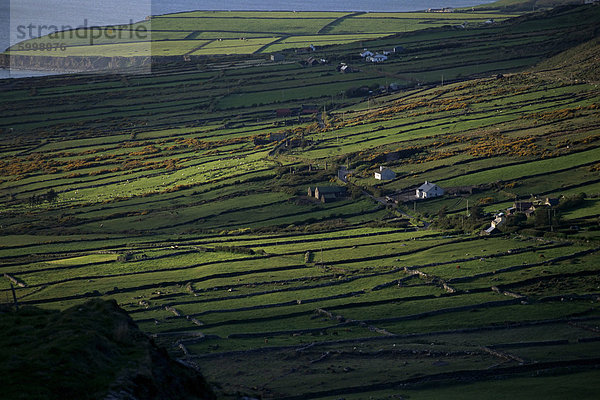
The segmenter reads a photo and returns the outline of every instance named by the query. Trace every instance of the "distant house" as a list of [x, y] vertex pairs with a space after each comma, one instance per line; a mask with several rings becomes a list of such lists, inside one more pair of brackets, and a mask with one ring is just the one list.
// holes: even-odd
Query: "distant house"
[[392, 51], [395, 53], [401, 53], [405, 51], [404, 47], [402, 46], [396, 46], [392, 48]]
[[345, 187], [337, 186], [318, 186], [316, 187], [309, 187], [307, 193], [309, 197], [314, 197], [320, 201], [324, 203], [330, 202], [338, 200], [347, 196], [347, 191]]
[[270, 59], [272, 61], [277, 62], [284, 61], [285, 59], [285, 58], [282, 54], [278, 53], [274, 53], [276, 54], [271, 54]]
[[416, 189], [416, 197], [422, 199], [436, 197], [444, 195], [444, 189], [440, 188], [438, 185], [425, 181], [425, 183]]
[[320, 61], [317, 59], [313, 57], [309, 57], [306, 61], [306, 65], [311, 66], [317, 65], [320, 64]]
[[319, 109], [317, 105], [302, 105], [301, 112], [303, 114], [317, 114], [319, 111]]
[[374, 63], [378, 63], [386, 61], [389, 58], [385, 55], [381, 54], [375, 54], [377, 55], [367, 57], [366, 60]]
[[533, 207], [533, 202], [531, 201], [515, 201], [512, 208], [514, 212], [525, 212]]
[[281, 109], [277, 109], [276, 112], [277, 117], [284, 117], [291, 116], [292, 114], [292, 110], [288, 108], [283, 108]]
[[391, 180], [395, 178], [396, 176], [395, 172], [390, 169], [383, 166], [380, 166], [379, 171], [376, 171], [374, 174], [375, 179], [380, 180]]
[[498, 227], [502, 225], [506, 222], [506, 217], [504, 213], [500, 213], [496, 215], [495, 219], [491, 222], [490, 227], [480, 232], [480, 235], [491, 235], [495, 234], [500, 233]]
[[342, 63], [336, 68], [338, 72], [344, 73], [348, 73], [359, 72], [359, 70], [354, 68], [349, 65], [346, 64], [346, 63]]
[[448, 7], [439, 9], [430, 8], [426, 11], [428, 12], [439, 13], [452, 13], [454, 12], [454, 8]]
[[500, 213], [491, 223], [491, 227], [495, 227], [494, 228], [498, 227], [502, 225], [506, 222], [506, 218], [503, 213]]
[[482, 231], [481, 231], [480, 235], [484, 236], [493, 235], [501, 232], [496, 228], [497, 227], [491, 226], [490, 227]]
[[373, 54], [372, 52], [365, 49], [361, 54], [360, 52], [360, 56], [364, 58], [374, 56], [374, 52]]

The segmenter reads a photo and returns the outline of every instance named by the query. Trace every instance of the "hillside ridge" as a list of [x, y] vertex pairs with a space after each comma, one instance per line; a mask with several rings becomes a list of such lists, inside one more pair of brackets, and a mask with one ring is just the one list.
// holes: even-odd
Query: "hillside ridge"
[[0, 312], [0, 324], [3, 334], [0, 344], [0, 351], [3, 361], [0, 369], [4, 382], [3, 399], [103, 399], [107, 400], [128, 399], [144, 400], [157, 399], [214, 399], [214, 395], [203, 377], [196, 371], [172, 359], [164, 349], [157, 347], [149, 337], [141, 332], [131, 317], [112, 300], [93, 299], [60, 312], [27, 306], [16, 311], [5, 306]]

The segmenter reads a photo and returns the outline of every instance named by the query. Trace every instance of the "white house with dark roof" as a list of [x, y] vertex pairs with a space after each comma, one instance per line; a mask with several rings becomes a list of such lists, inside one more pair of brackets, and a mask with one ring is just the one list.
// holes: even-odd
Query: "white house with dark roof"
[[422, 199], [436, 197], [444, 195], [444, 189], [435, 184], [425, 181], [425, 183], [416, 189], [416, 197]]
[[379, 171], [374, 172], [374, 178], [378, 180], [391, 180], [395, 178], [396, 176], [395, 172], [390, 169], [383, 166], [380, 166]]

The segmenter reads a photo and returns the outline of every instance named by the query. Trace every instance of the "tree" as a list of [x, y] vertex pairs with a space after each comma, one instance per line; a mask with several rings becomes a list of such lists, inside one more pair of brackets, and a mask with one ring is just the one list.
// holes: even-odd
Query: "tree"
[[447, 206], [445, 205], [439, 209], [437, 214], [438, 218], [445, 218], [447, 214]]
[[549, 216], [549, 212], [550, 210], [546, 208], [539, 208], [535, 210], [534, 215], [534, 226], [537, 227], [541, 227], [548, 226], [550, 223]]
[[469, 209], [470, 215], [469, 214], [469, 219], [476, 221], [482, 219], [483, 217], [483, 211], [481, 206], [477, 204], [476, 204]]
[[58, 195], [54, 189], [52, 187], [44, 196], [46, 201], [51, 202], [51, 203], [56, 201], [58, 197]]

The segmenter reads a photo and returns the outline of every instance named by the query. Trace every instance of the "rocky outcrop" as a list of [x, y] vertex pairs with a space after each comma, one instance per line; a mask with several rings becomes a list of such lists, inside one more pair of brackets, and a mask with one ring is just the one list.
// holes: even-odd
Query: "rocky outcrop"
[[118, 400], [199, 399], [214, 399], [215, 395], [197, 369], [171, 358], [164, 349], [157, 346], [114, 301], [94, 299], [61, 312], [26, 306], [18, 310], [0, 309], [0, 328], [4, 334], [0, 336], [0, 354], [3, 360], [0, 364], [0, 374], [3, 380], [3, 399], [91, 399]]

